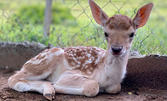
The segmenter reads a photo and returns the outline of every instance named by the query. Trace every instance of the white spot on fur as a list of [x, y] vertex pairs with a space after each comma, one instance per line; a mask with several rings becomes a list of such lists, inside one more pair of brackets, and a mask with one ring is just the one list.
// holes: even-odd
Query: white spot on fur
[[100, 60], [100, 56], [99, 55], [95, 62], [95, 64], [98, 64]]
[[[47, 54], [47, 52], [43, 52], [42, 54], [41, 52], [41, 57], [45, 57]], [[38, 56], [38, 55], [35, 57], [35, 60]]]
[[83, 65], [84, 68], [87, 64], [91, 64], [92, 62], [92, 58], [89, 58], [88, 61], [87, 59]]
[[88, 59], [91, 55], [92, 54], [87, 54]]
[[59, 51], [55, 52], [55, 55], [58, 56], [64, 53], [64, 50], [60, 49]]
[[78, 60], [76, 59], [78, 58], [73, 57], [72, 59], [77, 63], [75, 64], [79, 64], [80, 66], [81, 62]]
[[41, 62], [46, 60], [46, 58], [41, 58], [43, 59], [36, 59], [27, 61], [26, 64], [30, 63], [33, 64], [40, 64]]
[[85, 68], [86, 69], [89, 67], [86, 65]]
[[77, 68], [81, 67], [80, 66], [80, 64], [76, 65]]

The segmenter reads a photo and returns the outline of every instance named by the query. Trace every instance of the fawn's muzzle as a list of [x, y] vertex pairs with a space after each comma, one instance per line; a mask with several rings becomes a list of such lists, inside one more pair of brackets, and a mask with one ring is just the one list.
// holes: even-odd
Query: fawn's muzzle
[[123, 46], [111, 46], [111, 51], [113, 55], [120, 55], [123, 48]]

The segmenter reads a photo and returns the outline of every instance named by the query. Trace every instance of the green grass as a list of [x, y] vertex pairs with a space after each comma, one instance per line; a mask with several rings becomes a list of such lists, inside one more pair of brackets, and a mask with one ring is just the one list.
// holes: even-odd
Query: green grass
[[[31, 41], [40, 42], [46, 45], [49, 43], [59, 47], [76, 46], [82, 45], [87, 46], [97, 46], [102, 48], [106, 48], [106, 42], [104, 39], [102, 28], [96, 24], [92, 17], [88, 3], [88, 0], [63, 0], [57, 0], [53, 2], [52, 12], [53, 14], [52, 18], [52, 23], [50, 32], [50, 36], [46, 39], [43, 35], [43, 24], [45, 0], [0, 0], [0, 41], [9, 41], [16, 42]], [[149, 20], [147, 24], [143, 28], [138, 29], [137, 34], [134, 40], [134, 44], [133, 45], [132, 50], [137, 50], [143, 54], [160, 54], [162, 55], [167, 54], [167, 30], [166, 32], [167, 24], [167, 18], [166, 20], [167, 12], [167, 1], [161, 0], [153, 0], [154, 7]], [[110, 0], [95, 0], [103, 9], [109, 16], [116, 14], [124, 14], [132, 18], [134, 17], [134, 15], [138, 8], [147, 3], [153, 1], [151, 0], [113, 0], [110, 3]]]

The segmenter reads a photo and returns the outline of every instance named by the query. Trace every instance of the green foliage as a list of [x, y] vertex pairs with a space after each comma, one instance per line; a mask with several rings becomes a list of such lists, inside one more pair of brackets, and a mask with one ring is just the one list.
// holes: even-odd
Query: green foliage
[[[44, 5], [40, 5], [40, 6], [36, 4], [30, 5], [23, 5], [19, 8], [11, 15], [7, 18], [9, 19], [3, 18], [6, 19], [5, 23], [0, 25], [0, 41], [8, 41], [19, 42], [28, 41], [33, 42], [31, 41], [40, 42], [47, 45], [49, 42], [56, 43], [53, 45], [63, 45], [54, 42], [58, 42], [56, 37], [60, 32], [60, 30], [57, 30], [57, 29], [63, 28], [62, 29], [62, 34], [64, 33], [63, 37], [65, 37], [66, 33], [65, 35], [67, 29], [65, 26], [71, 26], [67, 28], [75, 31], [80, 29], [78, 27], [76, 29], [77, 24], [75, 21], [75, 17], [71, 14], [70, 9], [69, 9], [61, 4], [57, 3], [53, 5], [52, 10], [52, 25], [55, 27], [51, 27], [51, 33], [52, 33], [49, 38], [47, 38], [43, 37], [43, 30], [44, 12], [45, 7]], [[56, 26], [56, 30], [55, 29], [54, 29]], [[54, 35], [56, 36], [52, 36], [53, 35]], [[67, 36], [66, 38], [68, 38]], [[65, 38], [64, 40], [66, 40]], [[65, 46], [67, 46], [66, 44]]]
[[[80, 46], [78, 45], [87, 46], [95, 46], [103, 48], [106, 48], [106, 42], [104, 38], [103, 32], [101, 27], [96, 24], [91, 15], [87, 0], [66, 0], [65, 3], [61, 3], [61, 0], [56, 0], [57, 3], [53, 2], [52, 11], [52, 23], [50, 32], [50, 36], [46, 39], [43, 35], [43, 24], [44, 16], [45, 0], [0, 0], [0, 9], [5, 11], [4, 12], [0, 11], [0, 41], [8, 41], [17, 42], [30, 41], [40, 42], [46, 45], [50, 43], [57, 47]], [[154, 3], [155, 7], [152, 12], [149, 20], [147, 24], [142, 28], [138, 29], [136, 36], [134, 39], [134, 43], [132, 49], [133, 50], [137, 50], [143, 54], [149, 54], [153, 53], [158, 54], [167, 54], [167, 30], [166, 32], [167, 23], [166, 25], [167, 8], [165, 8], [167, 3], [166, 1], [159, 0], [155, 0]], [[100, 6], [107, 5], [103, 9], [110, 17], [114, 14], [124, 14], [130, 16], [128, 17], [133, 17], [136, 12], [137, 7], [147, 3], [151, 1], [147, 0], [124, 0], [116, 2], [118, 0], [114, 0], [111, 2], [117, 6], [115, 6], [111, 4], [106, 5], [107, 0], [95, 0]], [[122, 2], [127, 3], [123, 6], [122, 6]], [[117, 7], [121, 7], [122, 7], [119, 11]]]
[[[20, 23], [29, 24], [27, 23], [36, 24], [43, 24], [44, 18], [45, 6], [43, 5], [24, 5], [20, 7], [12, 17], [16, 18], [15, 19], [20, 21]], [[54, 24], [58, 24], [67, 23], [74, 22], [75, 18], [72, 15], [70, 11], [71, 10], [61, 4], [57, 3], [58, 4], [54, 4], [52, 8], [52, 23]]]

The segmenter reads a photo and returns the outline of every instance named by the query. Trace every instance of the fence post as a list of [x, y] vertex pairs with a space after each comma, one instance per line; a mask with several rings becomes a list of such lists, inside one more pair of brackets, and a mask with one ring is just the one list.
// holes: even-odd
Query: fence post
[[50, 29], [51, 19], [52, 14], [51, 10], [52, 6], [52, 0], [46, 0], [45, 14], [44, 19], [44, 37], [48, 37], [50, 33]]

